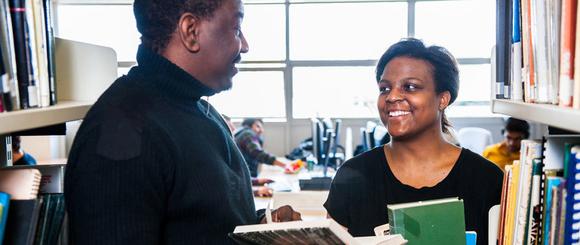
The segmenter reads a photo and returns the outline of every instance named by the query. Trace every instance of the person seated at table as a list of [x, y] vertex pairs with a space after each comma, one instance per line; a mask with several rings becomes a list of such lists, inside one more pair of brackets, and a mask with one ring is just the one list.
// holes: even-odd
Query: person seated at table
[[245, 118], [242, 123], [242, 128], [237, 129], [234, 135], [235, 141], [241, 151], [250, 171], [252, 177], [258, 177], [258, 167], [260, 163], [263, 163], [280, 167], [285, 168], [287, 167], [286, 163], [277, 160], [275, 155], [269, 153], [263, 149], [263, 138], [262, 136], [264, 132], [263, 120], [259, 118]]
[[501, 130], [504, 138], [501, 142], [486, 147], [482, 156], [496, 164], [500, 169], [504, 170], [505, 166], [512, 164], [514, 160], [518, 160], [520, 157], [520, 153], [521, 141], [528, 138], [530, 133], [529, 130], [529, 125], [526, 121], [511, 117], [509, 117], [505, 122], [504, 128]]
[[467, 231], [477, 231], [477, 244], [487, 244], [488, 230], [488, 213], [490, 208], [500, 202], [503, 173], [497, 166], [479, 155], [467, 149], [458, 147], [446, 140], [444, 136], [450, 126], [445, 116], [445, 109], [457, 99], [459, 84], [459, 77], [457, 63], [453, 57], [446, 49], [436, 46], [426, 46], [418, 39], [409, 38], [392, 45], [381, 57], [376, 67], [376, 79], [378, 87], [378, 110], [381, 121], [387, 128], [392, 140], [389, 143], [361, 154], [345, 162], [336, 174], [331, 186], [328, 198], [324, 205], [328, 212], [329, 216], [348, 229], [353, 236], [371, 236], [375, 227], [388, 223], [387, 205], [452, 197], [458, 197], [463, 200], [465, 209], [465, 223]]
[[[252, 186], [253, 194], [256, 197], [271, 197], [273, 194], [273, 189], [263, 185], [268, 184], [274, 182], [272, 179], [267, 178], [263, 178], [251, 177]], [[228, 126], [229, 129], [232, 134], [233, 135], [236, 129], [236, 128], [230, 117], [224, 114], [221, 114], [221, 115]]]

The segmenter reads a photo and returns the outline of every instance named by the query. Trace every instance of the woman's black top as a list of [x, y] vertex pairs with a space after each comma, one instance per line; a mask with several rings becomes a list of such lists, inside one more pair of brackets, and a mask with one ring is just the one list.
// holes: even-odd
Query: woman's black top
[[500, 203], [503, 173], [498, 167], [481, 156], [466, 149], [462, 149], [458, 159], [446, 178], [434, 186], [417, 189], [411, 186], [401, 183], [394, 175], [388, 166], [383, 147], [378, 147], [353, 158], [344, 163], [338, 171], [333, 181], [328, 198], [324, 205], [329, 215], [339, 223], [346, 227], [353, 236], [365, 236], [374, 235], [374, 227], [388, 223], [387, 204], [394, 204], [452, 197], [458, 197], [464, 201], [466, 231], [477, 231], [477, 244], [487, 244], [488, 232], [488, 212], [491, 207]]

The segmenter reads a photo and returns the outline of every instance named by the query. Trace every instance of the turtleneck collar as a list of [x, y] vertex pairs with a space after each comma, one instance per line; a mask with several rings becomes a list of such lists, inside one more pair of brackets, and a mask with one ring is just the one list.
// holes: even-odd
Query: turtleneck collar
[[203, 96], [210, 96], [216, 93], [215, 91], [201, 83], [201, 82], [185, 71], [164, 57], [141, 45], [140, 45], [137, 52], [137, 60], [138, 66], [136, 67], [147, 79], [161, 89], [163, 89], [175, 96], [190, 98], [197, 100]]

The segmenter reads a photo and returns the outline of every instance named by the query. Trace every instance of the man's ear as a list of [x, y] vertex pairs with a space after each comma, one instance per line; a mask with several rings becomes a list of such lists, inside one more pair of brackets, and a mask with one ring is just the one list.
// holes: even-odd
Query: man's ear
[[451, 96], [449, 91], [445, 91], [440, 94], [439, 105], [439, 110], [443, 110], [449, 106], [449, 101], [450, 103]]
[[184, 13], [180, 18], [178, 22], [177, 30], [181, 41], [184, 47], [191, 52], [195, 53], [200, 50], [199, 35], [201, 20], [199, 17], [197, 17], [190, 13]]

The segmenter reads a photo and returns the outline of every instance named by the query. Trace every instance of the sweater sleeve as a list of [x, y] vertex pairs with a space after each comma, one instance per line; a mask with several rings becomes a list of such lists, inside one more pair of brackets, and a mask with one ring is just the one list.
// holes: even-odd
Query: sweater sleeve
[[262, 148], [260, 143], [258, 139], [249, 133], [241, 133], [239, 142], [240, 144], [240, 148], [246, 152], [254, 159], [261, 163], [264, 163], [272, 165], [276, 157], [273, 155], [267, 152]]
[[171, 173], [171, 153], [166, 145], [153, 137], [150, 132], [143, 132], [122, 124], [115, 127], [104, 125], [77, 135], [77, 139], [71, 151], [66, 172], [65, 189], [66, 201], [70, 224], [70, 236], [71, 244], [139, 244], [143, 245], [163, 243], [163, 220], [165, 215], [167, 195], [171, 181], [169, 177]]

